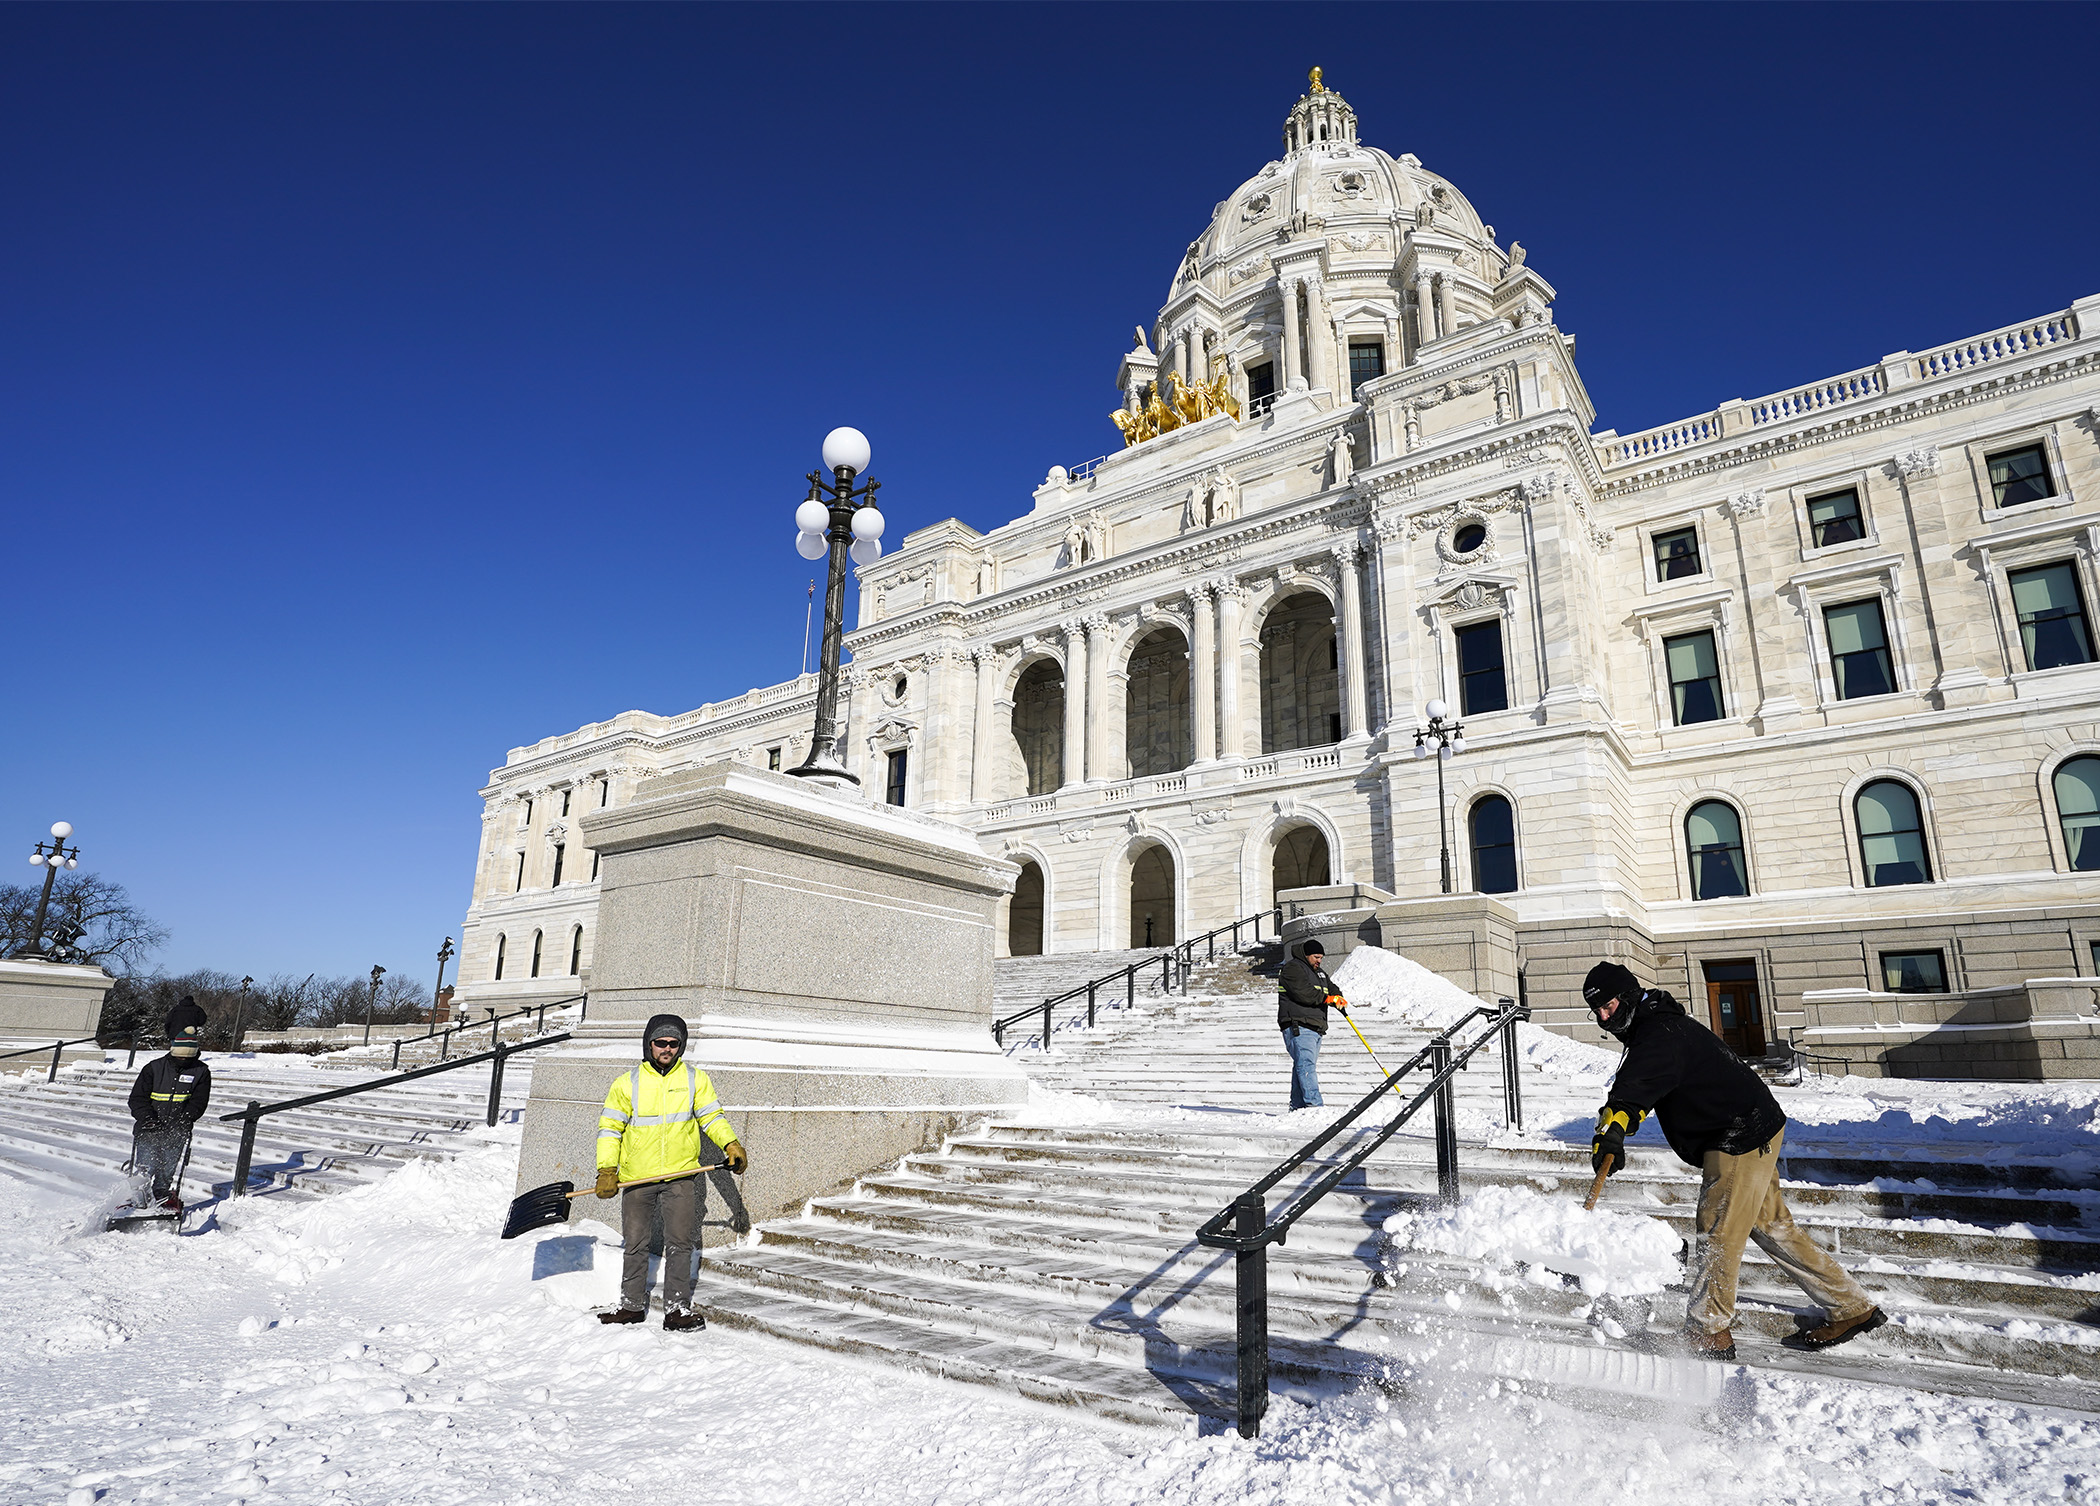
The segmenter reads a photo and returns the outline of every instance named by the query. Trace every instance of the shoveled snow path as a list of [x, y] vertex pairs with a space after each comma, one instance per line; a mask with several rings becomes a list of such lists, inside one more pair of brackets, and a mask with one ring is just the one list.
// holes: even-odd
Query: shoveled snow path
[[1077, 1506], [1084, 1503], [1571, 1501], [1747, 1503], [2079, 1499], [2100, 1486], [2100, 1419], [1785, 1377], [1736, 1375], [1726, 1416], [1709, 1424], [1664, 1412], [1633, 1420], [1587, 1416], [1497, 1385], [1453, 1378], [1411, 1400], [1359, 1394], [1311, 1407], [1278, 1398], [1263, 1439], [1160, 1440], [1093, 1427], [995, 1396], [719, 1330], [692, 1335], [600, 1327], [585, 1307], [608, 1292], [618, 1259], [611, 1230], [589, 1221], [506, 1244], [492, 1238], [509, 1193], [518, 1130], [505, 1125], [454, 1161], [413, 1165], [372, 1186], [301, 1207], [252, 1201], [196, 1235], [71, 1235], [82, 1208], [23, 1186], [0, 1186], [0, 1255], [8, 1271], [8, 1342], [0, 1352], [0, 1399], [14, 1418], [0, 1462], [0, 1500], [11, 1502], [551, 1503], [672, 1492], [763, 1506], [862, 1501]]

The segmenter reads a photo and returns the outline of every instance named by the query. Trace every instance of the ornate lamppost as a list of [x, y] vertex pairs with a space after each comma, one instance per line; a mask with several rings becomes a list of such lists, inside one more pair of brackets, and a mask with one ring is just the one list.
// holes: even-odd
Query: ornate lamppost
[[386, 969], [378, 965], [373, 965], [370, 976], [370, 992], [368, 996], [368, 1007], [364, 1030], [364, 1044], [368, 1046], [370, 1042], [370, 1035], [380, 981]]
[[821, 448], [824, 471], [809, 473], [810, 493], [796, 510], [798, 554], [811, 561], [828, 555], [826, 609], [811, 749], [802, 764], [788, 772], [795, 776], [859, 783], [840, 760], [836, 714], [847, 563], [870, 564], [880, 557], [884, 519], [873, 503], [880, 482], [869, 481], [856, 490], [854, 481], [868, 466], [871, 452], [868, 440], [859, 430], [844, 426], [828, 433]]
[[443, 991], [443, 981], [446, 964], [453, 955], [453, 939], [447, 935], [437, 954], [438, 967], [437, 980], [434, 988], [432, 1026], [435, 1028]]
[[41, 956], [46, 916], [56, 874], [60, 868], [77, 869], [79, 847], [66, 848], [65, 839], [71, 836], [73, 829], [69, 822], [59, 821], [50, 827], [51, 840], [37, 842], [29, 859], [31, 865], [46, 868], [44, 882], [33, 921], [31, 937], [19, 956]]
[[1449, 708], [1441, 699], [1433, 699], [1423, 708], [1429, 720], [1427, 728], [1415, 728], [1414, 757], [1419, 760], [1427, 757], [1433, 743], [1437, 758], [1441, 893], [1452, 893], [1452, 869], [1449, 845], [1448, 818], [1443, 765], [1455, 754], [1465, 752], [1465, 741], [1461, 723], [1446, 720]]

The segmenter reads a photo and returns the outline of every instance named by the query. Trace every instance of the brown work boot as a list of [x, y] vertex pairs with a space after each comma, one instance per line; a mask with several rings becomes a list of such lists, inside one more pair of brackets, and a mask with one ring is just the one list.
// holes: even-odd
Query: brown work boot
[[1830, 1348], [1883, 1325], [1887, 1320], [1886, 1315], [1877, 1306], [1860, 1315], [1840, 1321], [1832, 1320], [1819, 1327], [1800, 1331], [1782, 1341], [1789, 1348], [1812, 1352]]
[[1731, 1329], [1710, 1332], [1696, 1327], [1687, 1327], [1684, 1332], [1684, 1343], [1692, 1356], [1724, 1362], [1736, 1361], [1736, 1351]]
[[638, 1324], [645, 1321], [646, 1313], [642, 1311], [622, 1308], [618, 1310], [598, 1313], [599, 1321], [604, 1324]]
[[702, 1313], [684, 1310], [666, 1312], [663, 1324], [664, 1329], [668, 1331], [684, 1331], [702, 1329], [706, 1328], [706, 1321]]

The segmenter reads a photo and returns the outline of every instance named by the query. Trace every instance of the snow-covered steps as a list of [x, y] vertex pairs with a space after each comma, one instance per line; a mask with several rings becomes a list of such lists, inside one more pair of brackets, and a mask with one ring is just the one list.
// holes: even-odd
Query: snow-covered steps
[[[250, 1192], [305, 1196], [361, 1185], [414, 1159], [449, 1156], [468, 1143], [465, 1133], [485, 1124], [490, 1069], [482, 1065], [264, 1117], [258, 1127], [251, 1169]], [[64, 1069], [56, 1082], [0, 1078], [0, 1173], [49, 1187], [103, 1194], [115, 1188], [132, 1143], [132, 1125], [126, 1100], [136, 1073], [118, 1056], [109, 1063]], [[192, 1204], [230, 1192], [242, 1125], [219, 1117], [254, 1100], [269, 1104], [387, 1075], [385, 1062], [362, 1054], [356, 1063], [333, 1057], [213, 1057], [212, 1111], [195, 1126], [184, 1197]], [[530, 1056], [507, 1064], [501, 1112], [519, 1114], [530, 1088]]]

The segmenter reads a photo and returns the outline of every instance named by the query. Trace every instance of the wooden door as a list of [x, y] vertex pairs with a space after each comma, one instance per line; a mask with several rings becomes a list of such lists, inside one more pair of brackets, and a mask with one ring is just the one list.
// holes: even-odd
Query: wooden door
[[1764, 1057], [1767, 1047], [1756, 968], [1753, 960], [1705, 962], [1704, 967], [1711, 1027], [1738, 1055], [1748, 1058]]

